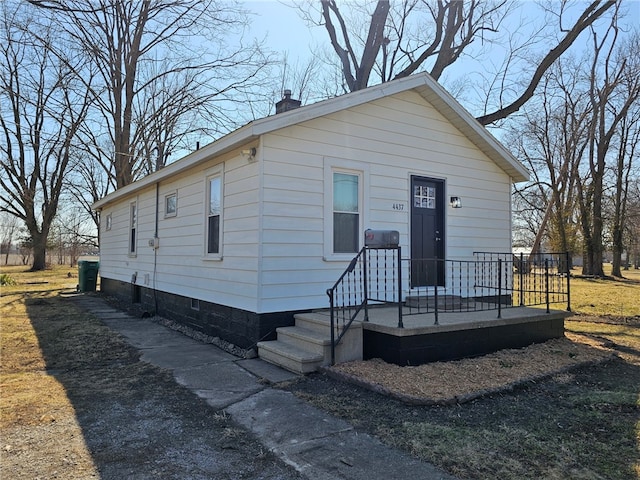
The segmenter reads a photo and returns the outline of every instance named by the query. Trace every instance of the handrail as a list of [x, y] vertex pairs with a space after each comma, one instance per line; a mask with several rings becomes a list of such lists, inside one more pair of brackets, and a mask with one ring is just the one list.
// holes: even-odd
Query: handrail
[[329, 297], [331, 330], [331, 363], [335, 364], [335, 349], [359, 314], [364, 311], [362, 321], [367, 322], [369, 318], [369, 308], [370, 304], [380, 305], [385, 304], [394, 304], [398, 306], [398, 327], [402, 329], [402, 286], [401, 251], [400, 247], [378, 247], [364, 246], [351, 261], [348, 266], [331, 288], [327, 289], [326, 293]]
[[[356, 276], [355, 272], [361, 260], [365, 258], [366, 247], [363, 247], [351, 261], [346, 269], [331, 288], [327, 289], [326, 292], [329, 297], [330, 309], [331, 349], [331, 365], [335, 364], [335, 348], [357, 316], [367, 304], [366, 286], [366, 281], [363, 277], [363, 288], [359, 291], [355, 282]], [[347, 285], [347, 293], [346, 298], [350, 300], [358, 297], [359, 294], [363, 297], [361, 302], [354, 305], [347, 304], [343, 301], [340, 305], [335, 304], [339, 293], [342, 293], [341, 298], [345, 299], [344, 291], [345, 281], [349, 282]], [[336, 317], [338, 307], [342, 313], [343, 326], [336, 339], [336, 330], [339, 330], [338, 321]], [[349, 316], [345, 323], [345, 309], [349, 309]], [[366, 267], [362, 268], [363, 275], [365, 275]], [[367, 316], [365, 311], [365, 320], [367, 320]], [[350, 275], [354, 275], [353, 281]], [[353, 307], [353, 313], [350, 312]]]

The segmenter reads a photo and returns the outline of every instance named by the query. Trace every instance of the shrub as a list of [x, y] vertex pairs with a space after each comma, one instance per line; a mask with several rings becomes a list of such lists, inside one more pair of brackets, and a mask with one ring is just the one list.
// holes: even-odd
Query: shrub
[[0, 286], [8, 286], [15, 285], [18, 283], [8, 274], [1, 274], [0, 277]]

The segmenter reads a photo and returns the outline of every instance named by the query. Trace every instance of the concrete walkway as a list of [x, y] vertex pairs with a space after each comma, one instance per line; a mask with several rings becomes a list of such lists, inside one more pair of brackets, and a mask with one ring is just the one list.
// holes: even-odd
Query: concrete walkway
[[263, 445], [308, 479], [319, 480], [339, 479], [352, 480], [396, 479], [457, 480], [431, 465], [417, 460], [400, 451], [388, 447], [369, 435], [356, 432], [351, 425], [320, 410], [299, 399], [289, 392], [269, 387], [280, 382], [296, 379], [297, 375], [258, 359], [240, 359], [210, 344], [205, 344], [147, 319], [136, 318], [111, 307], [97, 296], [80, 294], [68, 296], [81, 307], [93, 314], [111, 329], [123, 335], [129, 343], [141, 351], [141, 360], [172, 371], [176, 381], [202, 398], [216, 410], [224, 410], [238, 423], [254, 434]]

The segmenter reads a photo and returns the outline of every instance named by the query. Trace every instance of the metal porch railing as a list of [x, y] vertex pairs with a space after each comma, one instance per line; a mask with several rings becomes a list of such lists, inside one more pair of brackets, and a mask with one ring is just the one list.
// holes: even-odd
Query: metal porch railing
[[369, 321], [369, 307], [385, 305], [397, 308], [398, 328], [403, 328], [403, 317], [409, 315], [434, 314], [434, 324], [439, 324], [439, 315], [451, 312], [497, 311], [497, 317], [501, 318], [502, 310], [507, 308], [544, 305], [548, 314], [552, 304], [566, 304], [566, 309], [570, 312], [570, 258], [568, 253], [542, 253], [534, 255], [514, 255], [510, 253], [474, 252], [472, 260], [422, 259], [402, 259], [400, 246], [385, 248], [363, 247], [327, 294], [330, 302], [332, 357], [332, 364], [335, 359], [335, 348], [354, 320]]

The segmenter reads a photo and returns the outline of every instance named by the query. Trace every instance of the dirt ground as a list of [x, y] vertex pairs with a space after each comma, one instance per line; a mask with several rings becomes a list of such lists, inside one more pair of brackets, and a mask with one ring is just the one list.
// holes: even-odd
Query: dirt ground
[[222, 412], [215, 410], [191, 392], [177, 384], [169, 372], [140, 361], [138, 352], [88, 313], [79, 310], [69, 301], [45, 291], [13, 292], [3, 287], [1, 318], [2, 360], [0, 380], [0, 479], [177, 479], [184, 480], [213, 479], [245, 479], [294, 480], [302, 478], [295, 471], [262, 447], [256, 439]]

